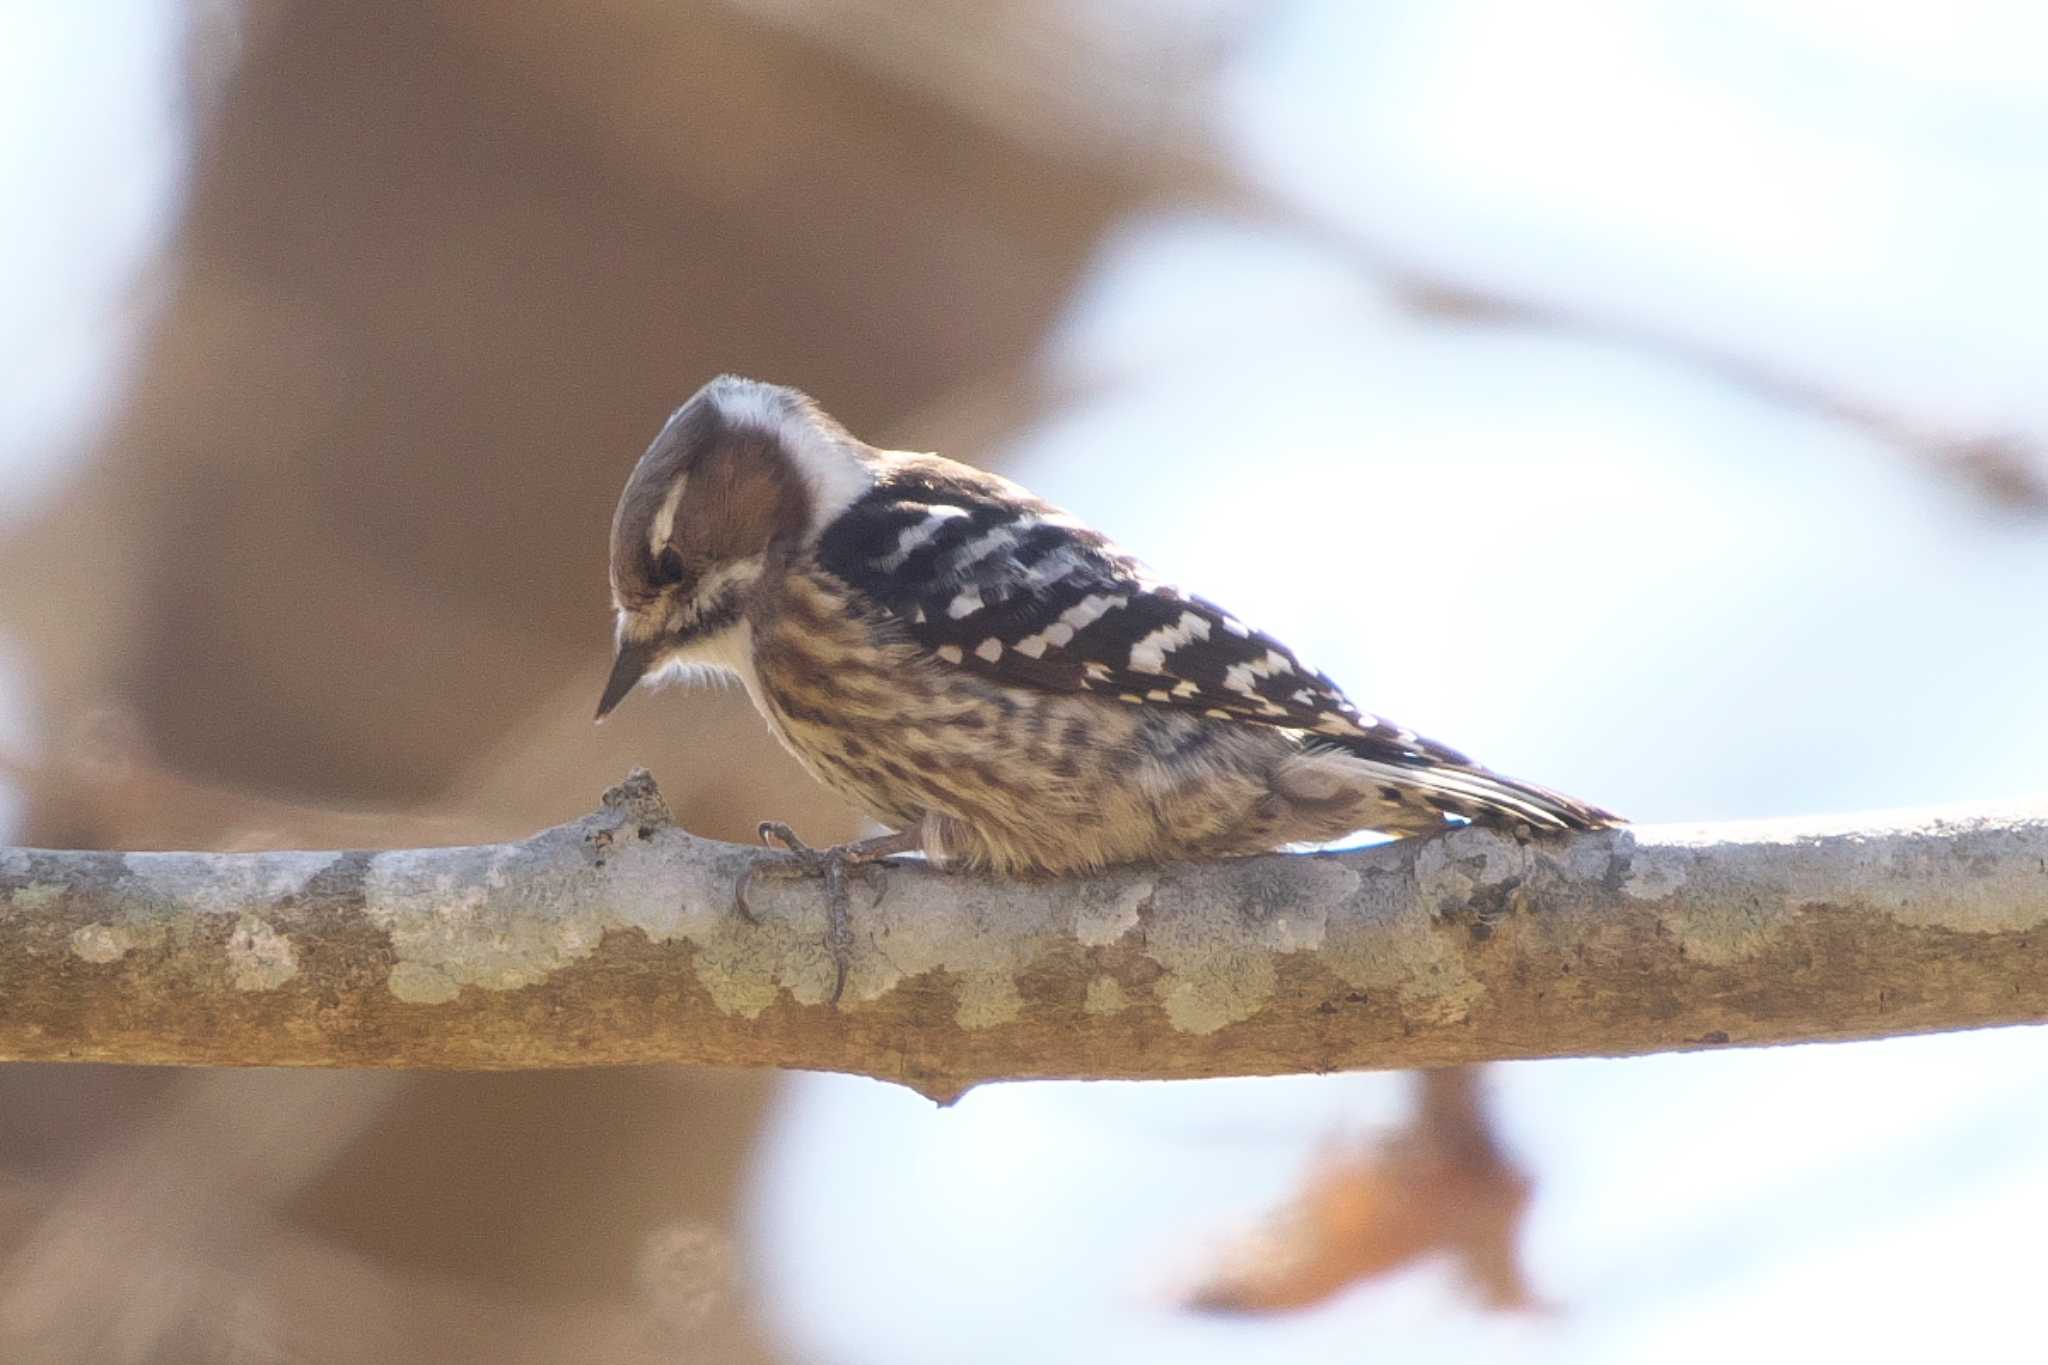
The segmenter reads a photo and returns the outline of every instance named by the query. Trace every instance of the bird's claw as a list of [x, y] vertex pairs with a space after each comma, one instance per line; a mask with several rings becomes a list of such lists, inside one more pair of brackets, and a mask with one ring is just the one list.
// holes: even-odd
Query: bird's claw
[[801, 839], [787, 823], [776, 821], [762, 821], [757, 827], [757, 836], [764, 845], [780, 844], [784, 850], [799, 857], [817, 858], [819, 853]]
[[836, 1005], [841, 1000], [847, 979], [853, 942], [848, 885], [849, 872], [860, 877], [880, 899], [884, 868], [876, 856], [854, 843], [817, 849], [807, 845], [785, 822], [765, 821], [757, 829], [763, 844], [781, 844], [784, 858], [751, 861], [740, 873], [734, 887], [735, 910], [752, 926], [761, 923], [748, 902], [754, 879], [763, 874], [780, 878], [819, 879], [825, 883], [827, 906], [827, 946], [834, 964], [835, 976], [829, 1003]]

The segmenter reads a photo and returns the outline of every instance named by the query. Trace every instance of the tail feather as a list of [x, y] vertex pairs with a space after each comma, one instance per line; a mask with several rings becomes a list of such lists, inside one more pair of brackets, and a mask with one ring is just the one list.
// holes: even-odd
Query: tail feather
[[1304, 754], [1283, 782], [1283, 793], [1294, 800], [1329, 806], [1347, 800], [1358, 804], [1358, 828], [1405, 834], [1424, 833], [1442, 827], [1451, 816], [1477, 823], [1549, 831], [1589, 830], [1624, 823], [1618, 815], [1551, 790], [1499, 775], [1477, 765], [1395, 761], [1363, 757], [1342, 748]]

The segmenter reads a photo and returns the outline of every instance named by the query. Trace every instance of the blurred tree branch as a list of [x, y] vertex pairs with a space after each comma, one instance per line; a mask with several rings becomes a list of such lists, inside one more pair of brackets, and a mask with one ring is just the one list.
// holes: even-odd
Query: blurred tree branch
[[653, 780], [637, 772], [591, 816], [513, 844], [366, 852], [218, 854], [0, 850], [0, 1058], [203, 1064], [504, 1068], [645, 1062], [769, 1065], [863, 1072], [946, 1098], [979, 1081], [1015, 1076], [1166, 1077], [1323, 1071], [1865, 1037], [2048, 1020], [2048, 811], [1956, 811], [1822, 827], [1784, 823], [1617, 830], [1528, 845], [1479, 828], [1339, 855], [1130, 870], [1069, 883], [1003, 883], [902, 865], [853, 892], [854, 948], [844, 1002], [834, 1009], [821, 887], [778, 879], [757, 884], [752, 924], [733, 911], [732, 887], [743, 866], [782, 855], [698, 839], [675, 826]]

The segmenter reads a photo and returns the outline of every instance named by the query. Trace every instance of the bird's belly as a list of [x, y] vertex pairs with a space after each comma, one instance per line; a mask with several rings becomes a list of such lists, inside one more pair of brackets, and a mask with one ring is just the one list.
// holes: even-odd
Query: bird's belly
[[771, 648], [757, 660], [761, 709], [780, 739], [820, 781], [884, 823], [900, 829], [923, 829], [929, 850], [963, 864], [1012, 873], [1077, 871], [1121, 863], [1249, 852], [1272, 846], [1270, 771], [1298, 747], [1279, 731], [1207, 720], [1188, 713], [1132, 706], [1099, 697], [1006, 686], [913, 657], [879, 668], [873, 659], [826, 668], [791, 660]]

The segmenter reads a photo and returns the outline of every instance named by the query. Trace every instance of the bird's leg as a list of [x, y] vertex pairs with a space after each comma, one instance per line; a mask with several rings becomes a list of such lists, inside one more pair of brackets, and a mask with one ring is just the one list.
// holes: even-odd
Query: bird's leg
[[748, 900], [754, 876], [763, 873], [784, 877], [821, 878], [825, 883], [828, 919], [827, 944], [835, 965], [835, 981], [829, 1002], [836, 1005], [842, 996], [847, 976], [852, 939], [847, 875], [854, 869], [867, 881], [880, 871], [877, 864], [891, 855], [919, 850], [922, 842], [914, 831], [895, 832], [816, 850], [801, 840], [787, 823], [769, 821], [757, 827], [763, 843], [780, 843], [789, 856], [788, 861], [750, 863], [740, 874], [734, 890], [736, 911], [750, 923], [758, 923]]

